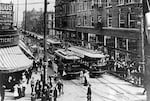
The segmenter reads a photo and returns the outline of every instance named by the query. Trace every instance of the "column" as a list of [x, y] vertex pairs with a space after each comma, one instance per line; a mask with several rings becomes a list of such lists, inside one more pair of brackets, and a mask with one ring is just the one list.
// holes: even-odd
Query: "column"
[[116, 49], [118, 46], [117, 41], [117, 37], [115, 37], [115, 60], [117, 60], [117, 54], [118, 54]]
[[91, 44], [89, 43], [91, 40], [90, 41], [91, 34], [89, 32], [88, 35], [88, 48], [91, 49]]
[[107, 39], [106, 41], [107, 37], [108, 36], [104, 36], [104, 46], [108, 45], [107, 44]]
[[[126, 39], [126, 51], [129, 51], [129, 39]], [[129, 58], [129, 54], [127, 53], [125, 57], [125, 61], [127, 61]]]
[[84, 46], [84, 33], [81, 33], [81, 38], [82, 36], [81, 40], [82, 38], [82, 46]]

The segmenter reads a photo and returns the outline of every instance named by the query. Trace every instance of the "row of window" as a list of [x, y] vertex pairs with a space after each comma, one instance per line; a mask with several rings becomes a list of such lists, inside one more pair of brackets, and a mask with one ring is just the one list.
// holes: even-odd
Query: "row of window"
[[[139, 3], [142, 3], [142, 0], [128, 0], [126, 1], [127, 5], [129, 3], [137, 3], [135, 2]], [[112, 2], [114, 1], [111, 0], [106, 0], [106, 5], [107, 7], [112, 6]], [[124, 5], [125, 4], [125, 0], [118, 0], [118, 5]]]

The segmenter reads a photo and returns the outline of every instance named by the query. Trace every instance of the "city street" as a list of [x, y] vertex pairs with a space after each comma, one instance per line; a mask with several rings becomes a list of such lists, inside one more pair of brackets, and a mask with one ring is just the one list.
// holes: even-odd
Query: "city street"
[[[139, 87], [136, 87], [129, 83], [119, 79], [109, 74], [105, 74], [101, 76], [103, 77], [95, 78], [90, 78], [90, 82], [92, 90], [92, 101], [146, 101], [146, 95], [142, 95], [142, 93], [144, 89]], [[74, 79], [70, 80], [65, 80], [63, 81], [64, 85], [64, 94], [60, 96], [58, 96], [58, 101], [87, 101], [86, 97], [87, 91], [87, 86], [83, 86], [83, 85], [80, 80], [81, 79]], [[31, 101], [31, 94], [30, 96], [31, 90], [30, 85], [28, 85], [27, 88], [26, 92], [26, 96], [22, 98], [15, 100], [13, 97], [13, 93], [9, 92], [6, 92], [6, 94], [5, 101]], [[40, 76], [37, 74], [36, 74], [31, 75], [37, 79], [40, 79]], [[40, 101], [40, 99], [36, 100], [39, 101]]]
[[[146, 96], [144, 95], [142, 95], [142, 93], [144, 89], [139, 87], [136, 87], [129, 83], [122, 80], [120, 80], [117, 78], [108, 74], [105, 74], [101, 76], [103, 77], [97, 78], [90, 78], [90, 82], [92, 86], [91, 85], [92, 91], [92, 101], [144, 101], [146, 100]], [[58, 101], [86, 101], [86, 99], [87, 87], [82, 85], [79, 79], [78, 81], [77, 79], [75, 80], [65, 80], [64, 83], [64, 95], [58, 98]]]

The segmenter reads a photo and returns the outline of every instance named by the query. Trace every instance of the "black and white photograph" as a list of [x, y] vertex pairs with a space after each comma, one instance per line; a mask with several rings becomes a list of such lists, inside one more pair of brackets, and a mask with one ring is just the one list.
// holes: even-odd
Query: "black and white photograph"
[[150, 0], [0, 0], [0, 101], [150, 101]]

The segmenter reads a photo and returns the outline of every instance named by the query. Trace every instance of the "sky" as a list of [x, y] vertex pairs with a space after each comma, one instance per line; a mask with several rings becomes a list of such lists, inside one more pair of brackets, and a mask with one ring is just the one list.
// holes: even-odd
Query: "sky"
[[[23, 11], [25, 11], [25, 0], [0, 0], [1, 3], [10, 3], [12, 1], [14, 5], [14, 21], [16, 24], [18, 20], [19, 25], [23, 19]], [[41, 7], [43, 11], [44, 9], [44, 0], [27, 0], [27, 11], [29, 11], [33, 9], [33, 8], [38, 11], [40, 11]], [[51, 4], [48, 4], [47, 9], [48, 7], [47, 11], [54, 11], [55, 0], [46, 0]], [[19, 7], [17, 4], [18, 1]], [[18, 15], [17, 13], [18, 10]]]

